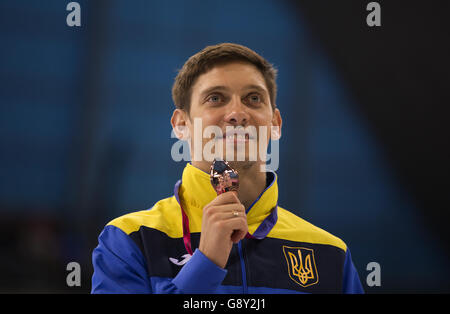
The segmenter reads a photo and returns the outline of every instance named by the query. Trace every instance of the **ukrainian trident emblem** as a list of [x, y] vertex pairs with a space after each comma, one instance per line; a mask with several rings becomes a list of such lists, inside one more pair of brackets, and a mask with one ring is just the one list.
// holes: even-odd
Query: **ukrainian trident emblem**
[[288, 267], [289, 275], [292, 280], [298, 284], [303, 287], [307, 287], [318, 283], [318, 274], [314, 257], [314, 253], [313, 249], [304, 248], [302, 247], [293, 247], [283, 246], [283, 250], [287, 263]]

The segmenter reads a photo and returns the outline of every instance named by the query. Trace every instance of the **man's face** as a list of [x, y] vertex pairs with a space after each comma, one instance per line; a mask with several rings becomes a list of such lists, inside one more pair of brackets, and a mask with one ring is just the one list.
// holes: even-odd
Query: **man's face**
[[[280, 135], [281, 129], [281, 117], [278, 109], [272, 110], [269, 94], [264, 78], [258, 69], [249, 63], [239, 62], [233, 62], [216, 66], [207, 72], [199, 76], [192, 88], [190, 111], [185, 123], [189, 130], [191, 157], [196, 149], [200, 149], [203, 153], [206, 143], [217, 140], [222, 149], [223, 159], [228, 161], [237, 168], [247, 167], [256, 162], [260, 162], [259, 145], [263, 143], [267, 144], [271, 135], [271, 127], [276, 126]], [[256, 132], [255, 136], [241, 136], [226, 134], [226, 132], [236, 127], [240, 127], [249, 130], [251, 126]], [[226, 156], [231, 147], [233, 149], [234, 161], [238, 160], [237, 155], [239, 150], [245, 149], [245, 160], [237, 163], [229, 160]], [[204, 137], [204, 130], [212, 126], [221, 130], [223, 137], [213, 134], [209, 137]], [[250, 147], [252, 140], [257, 148], [257, 161], [249, 159]], [[201, 122], [201, 132], [194, 130], [195, 119]], [[196, 134], [201, 136], [202, 140], [193, 140]], [[267, 132], [261, 132], [265, 127]], [[260, 137], [265, 137], [263, 142]], [[267, 150], [267, 146], [261, 149]], [[212, 151], [216, 153], [214, 147]]]

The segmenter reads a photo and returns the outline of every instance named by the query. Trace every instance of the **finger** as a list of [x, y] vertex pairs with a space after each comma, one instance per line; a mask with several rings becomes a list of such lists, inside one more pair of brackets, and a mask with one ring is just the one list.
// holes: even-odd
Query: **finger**
[[[244, 239], [248, 232], [248, 227], [246, 223], [246, 222], [240, 226], [242, 227], [238, 229], [233, 229], [230, 240], [234, 243], [236, 243], [243, 239]], [[238, 222], [237, 224], [239, 224]]]
[[228, 210], [226, 211], [222, 211], [213, 213], [209, 215], [209, 221], [213, 222], [215, 221], [219, 221], [223, 220], [240, 218], [245, 220], [246, 222], [246, 216], [245, 212], [236, 210]]
[[240, 230], [234, 230], [231, 236], [231, 240], [233, 243], [237, 243], [241, 240], [244, 239], [248, 231]]
[[246, 214], [245, 211], [245, 207], [241, 204], [225, 204], [225, 205], [206, 207], [204, 209], [204, 214], [208, 215], [209, 216], [213, 215], [216, 213], [231, 213], [229, 214], [236, 212], [241, 216]]
[[237, 192], [233, 191], [229, 191], [221, 194], [217, 196], [214, 200], [209, 203], [209, 205], [215, 205], [232, 204], [239, 203], [240, 205], [240, 201], [237, 195]]
[[226, 229], [230, 230], [243, 232], [247, 233], [248, 229], [247, 220], [243, 217], [233, 217], [233, 218], [222, 220], [220, 224]]

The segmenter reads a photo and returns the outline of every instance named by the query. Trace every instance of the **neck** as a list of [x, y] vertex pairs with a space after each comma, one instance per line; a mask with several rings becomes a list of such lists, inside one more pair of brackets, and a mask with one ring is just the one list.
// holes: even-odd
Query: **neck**
[[[266, 172], [261, 171], [261, 162], [236, 162], [229, 162], [230, 167], [231, 167], [237, 171], [239, 175], [239, 184], [238, 197], [241, 203], [248, 209], [251, 205], [264, 190], [266, 187]], [[211, 163], [202, 161], [203, 162], [198, 162], [192, 161], [192, 165], [207, 173], [211, 173], [210, 172]]]

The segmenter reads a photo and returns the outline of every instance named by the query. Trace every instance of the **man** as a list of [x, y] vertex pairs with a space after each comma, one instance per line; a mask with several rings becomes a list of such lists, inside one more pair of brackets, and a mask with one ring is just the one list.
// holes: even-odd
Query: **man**
[[[226, 43], [207, 47], [190, 58], [178, 73], [172, 90], [175, 107], [171, 120], [174, 131], [178, 138], [189, 143], [192, 161], [186, 165], [181, 179], [175, 186], [174, 195], [156, 203], [151, 209], [128, 214], [111, 221], [99, 236], [99, 244], [93, 253], [94, 274], [92, 280], [92, 293], [362, 293], [362, 287], [346, 244], [336, 237], [296, 216], [278, 205], [278, 188], [276, 172], [264, 170], [266, 159], [262, 156], [252, 156], [250, 146], [256, 143], [259, 151], [266, 151], [268, 141], [281, 137], [282, 119], [276, 104], [276, 72], [270, 63], [249, 48], [239, 45]], [[214, 145], [210, 152], [214, 158], [226, 156], [227, 165], [238, 174], [238, 188], [218, 195], [211, 184], [210, 174], [212, 159], [205, 155], [205, 149], [212, 140]], [[219, 131], [209, 137], [202, 136], [210, 126]], [[256, 133], [241, 132], [253, 126]], [[235, 158], [245, 148], [244, 158]]]

